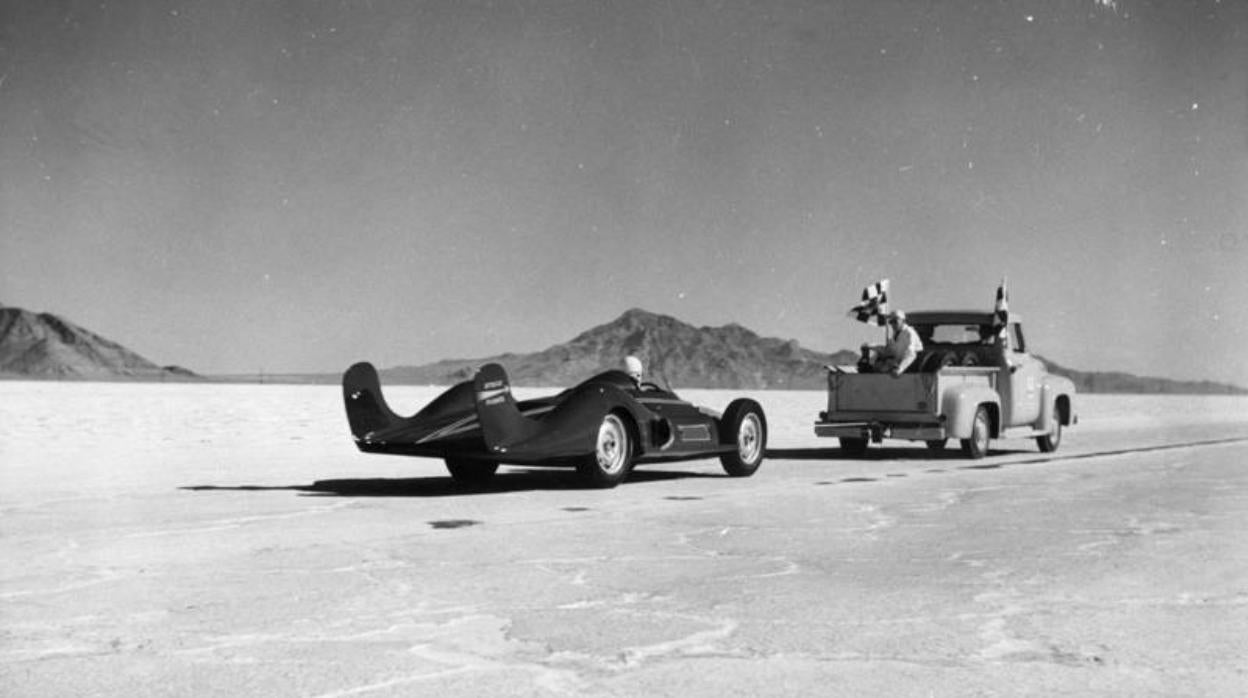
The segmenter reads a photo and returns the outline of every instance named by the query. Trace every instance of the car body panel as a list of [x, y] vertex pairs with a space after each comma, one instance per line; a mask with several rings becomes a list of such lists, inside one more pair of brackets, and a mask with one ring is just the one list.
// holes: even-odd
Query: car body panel
[[736, 450], [735, 434], [721, 434], [720, 413], [688, 403], [673, 392], [648, 384], [639, 385], [621, 371], [606, 371], [552, 396], [516, 401], [504, 368], [494, 363], [482, 367], [472, 379], [450, 387], [410, 418], [397, 415], [385, 403], [376, 369], [364, 361], [349, 368], [343, 378], [343, 393], [349, 424], [357, 446], [363, 452], [488, 461], [508, 464], [566, 466], [593, 455], [599, 427], [607, 413], [622, 414], [636, 435], [635, 463], [674, 461], [710, 457]]

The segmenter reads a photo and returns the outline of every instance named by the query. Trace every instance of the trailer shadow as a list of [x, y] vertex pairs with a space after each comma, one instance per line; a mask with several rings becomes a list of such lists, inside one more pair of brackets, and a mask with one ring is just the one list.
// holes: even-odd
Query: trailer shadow
[[[510, 469], [500, 472], [486, 482], [478, 484], [459, 483], [448, 476], [405, 478], [361, 478], [318, 480], [308, 484], [280, 485], [200, 485], [182, 486], [179, 490], [200, 492], [217, 491], [261, 492], [266, 491], [292, 491], [307, 496], [334, 497], [451, 497], [549, 490], [590, 490], [595, 489], [582, 483], [574, 471], [534, 469]], [[627, 487], [631, 484], [698, 478], [726, 478], [727, 475], [710, 474], [697, 472], [641, 469], [634, 471], [620, 487]]]

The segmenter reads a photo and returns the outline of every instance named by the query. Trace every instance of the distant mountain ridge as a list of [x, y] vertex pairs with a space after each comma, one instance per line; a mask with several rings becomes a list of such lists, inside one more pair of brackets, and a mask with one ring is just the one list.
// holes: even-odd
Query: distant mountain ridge
[[36, 313], [19, 308], [0, 306], [0, 374], [33, 378], [90, 379], [128, 378], [154, 380], [173, 378], [187, 379], [197, 377], [192, 371], [176, 366], [160, 366], [121, 345], [50, 313]]
[[[478, 359], [449, 359], [418, 366], [400, 366], [380, 370], [384, 382], [391, 384], [449, 385], [471, 378], [477, 367], [494, 361], [505, 366], [515, 385], [535, 387], [570, 386], [605, 369], [618, 367], [623, 357], [632, 353], [645, 361], [648, 379], [677, 388], [822, 390], [826, 384], [825, 365], [855, 364], [858, 353], [848, 350], [826, 353], [804, 348], [797, 341], [763, 337], [735, 323], [719, 327], [695, 327], [669, 316], [633, 308], [612, 321], [583, 332], [567, 342], [528, 354], [510, 353]], [[200, 376], [180, 366], [160, 366], [125, 347], [55, 315], [0, 305], [0, 378], [107, 380], [205, 380]], [[1248, 395], [1247, 388], [1210, 381], [1183, 381], [1117, 372], [1083, 372], [1040, 357], [1054, 373], [1070, 377], [1082, 393]], [[235, 382], [338, 383], [341, 373], [213, 376], [207, 380]]]
[[493, 361], [503, 365], [516, 386], [570, 386], [602, 370], [618, 367], [625, 355], [636, 355], [645, 363], [647, 379], [676, 388], [776, 389], [817, 389], [826, 384], [824, 365], [856, 362], [857, 353], [849, 351], [825, 353], [803, 348], [796, 341], [765, 338], [737, 324], [715, 327], [695, 327], [668, 316], [632, 308], [613, 321], [593, 328], [564, 343], [531, 354], [507, 354], [475, 360], [447, 360], [421, 366], [401, 366], [380, 371], [384, 382], [449, 385], [470, 378], [477, 367]]
[[1070, 378], [1075, 384], [1078, 392], [1089, 393], [1160, 394], [1248, 395], [1248, 388], [1206, 380], [1202, 381], [1183, 381], [1165, 378], [1140, 376], [1123, 372], [1086, 372], [1068, 368], [1043, 357], [1038, 357], [1052, 373]]
[[[720, 327], [695, 327], [672, 317], [632, 308], [615, 320], [593, 328], [564, 343], [533, 353], [500, 355], [476, 359], [450, 359], [419, 366], [402, 366], [380, 370], [383, 381], [393, 384], [449, 385], [471, 378], [477, 367], [492, 362], [503, 364], [515, 385], [540, 387], [572, 385], [604, 369], [618, 367], [624, 355], [634, 354], [645, 362], [648, 379], [677, 388], [794, 389], [822, 390], [826, 385], [826, 365], [853, 365], [858, 359], [857, 352], [848, 350], [826, 353], [801, 347], [797, 341], [763, 337], [735, 323]], [[1054, 374], [1069, 376], [1081, 393], [1246, 394], [1247, 388], [1209, 381], [1182, 381], [1117, 373], [1077, 371], [1040, 357]]]

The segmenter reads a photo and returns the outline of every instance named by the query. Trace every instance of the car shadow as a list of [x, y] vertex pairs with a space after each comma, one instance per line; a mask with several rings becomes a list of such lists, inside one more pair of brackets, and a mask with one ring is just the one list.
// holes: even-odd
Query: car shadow
[[[407, 478], [361, 478], [318, 480], [308, 484], [280, 485], [196, 485], [179, 487], [180, 490], [201, 492], [214, 491], [238, 491], [243, 492], [288, 491], [298, 492], [305, 496], [340, 497], [448, 497], [482, 495], [545, 490], [594, 490], [579, 479], [574, 471], [525, 469], [499, 472], [487, 481], [479, 484], [460, 483], [447, 476]], [[725, 478], [729, 476], [696, 472], [640, 469], [633, 471], [621, 487], [648, 482], [703, 478]]]

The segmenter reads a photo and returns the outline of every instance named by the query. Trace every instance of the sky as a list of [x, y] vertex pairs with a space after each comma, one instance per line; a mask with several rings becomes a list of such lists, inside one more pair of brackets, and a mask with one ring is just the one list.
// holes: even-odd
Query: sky
[[315, 1], [275, 0], [0, 0], [0, 303], [63, 316], [157, 361], [207, 373], [340, 371], [359, 359], [387, 366], [541, 350], [637, 307], [702, 326], [739, 325], [825, 352], [854, 347], [880, 333], [845, 316], [867, 283], [888, 277], [895, 307], [991, 309], [997, 283], [1007, 276], [1011, 310], [1022, 317], [1031, 349], [1073, 368], [1248, 383], [1248, 2], [1241, 0], [717, 0]]

